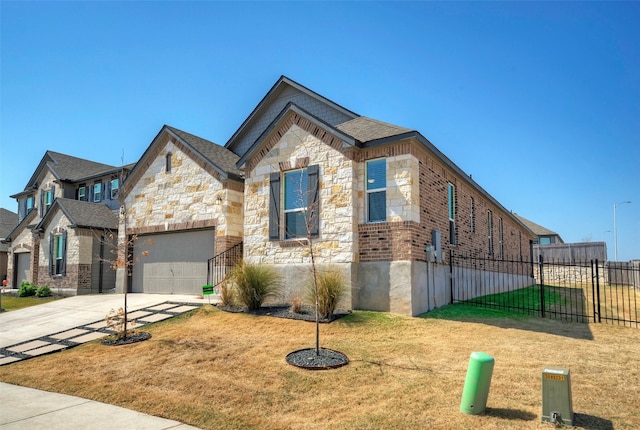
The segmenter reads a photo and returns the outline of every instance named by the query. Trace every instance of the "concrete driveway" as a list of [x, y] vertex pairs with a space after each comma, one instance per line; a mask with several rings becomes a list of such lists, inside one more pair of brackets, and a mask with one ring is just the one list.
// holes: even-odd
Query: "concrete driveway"
[[[0, 348], [39, 338], [102, 320], [111, 309], [116, 310], [124, 305], [124, 294], [104, 294], [94, 295], [74, 296], [35, 306], [13, 311], [0, 313]], [[182, 295], [169, 295], [134, 293], [128, 293], [127, 298], [129, 312], [151, 307], [167, 302], [202, 304], [209, 303], [208, 299], [203, 299], [196, 296]]]

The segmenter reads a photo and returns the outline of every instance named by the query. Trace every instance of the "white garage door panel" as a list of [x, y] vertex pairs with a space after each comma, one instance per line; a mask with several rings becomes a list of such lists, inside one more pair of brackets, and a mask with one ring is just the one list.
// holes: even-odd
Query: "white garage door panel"
[[[201, 230], [199, 231], [140, 236], [135, 246], [134, 254], [137, 259], [133, 269], [133, 292], [173, 294], [202, 294], [202, 286], [206, 284], [207, 268], [207, 260], [213, 257], [214, 247], [214, 230]], [[143, 256], [144, 251], [149, 253]]]

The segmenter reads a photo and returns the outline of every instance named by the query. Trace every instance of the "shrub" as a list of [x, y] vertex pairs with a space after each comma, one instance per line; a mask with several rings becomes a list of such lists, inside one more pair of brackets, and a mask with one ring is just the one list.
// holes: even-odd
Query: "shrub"
[[[116, 311], [113, 307], [105, 317], [106, 327], [116, 332], [110, 336], [115, 340], [119, 340], [136, 333], [134, 329], [130, 328], [127, 331], [125, 336], [124, 324], [125, 318], [125, 314], [124, 309], [121, 307]], [[128, 321], [128, 327], [135, 327], [136, 322], [135, 321]]]
[[50, 287], [45, 285], [46, 286], [41, 286], [37, 288], [35, 292], [35, 296], [40, 297], [48, 297], [52, 295]]
[[294, 297], [291, 302], [291, 309], [290, 307], [291, 312], [298, 314], [302, 314], [303, 312], [303, 300], [299, 297]]
[[[343, 273], [336, 269], [331, 268], [326, 270], [320, 270], [316, 273], [318, 288], [318, 310], [320, 318], [329, 320], [333, 318], [333, 314], [338, 303], [347, 291], [347, 287]], [[315, 289], [312, 279], [307, 288], [309, 297], [315, 304]]]
[[230, 284], [226, 281], [221, 284], [220, 289], [220, 298], [222, 306], [227, 306], [231, 307], [236, 305], [237, 301], [234, 290]]
[[19, 288], [18, 292], [18, 296], [20, 297], [24, 297], [33, 296], [36, 294], [36, 286], [35, 286], [29, 282], [22, 282], [22, 283]]
[[271, 266], [261, 265], [247, 264], [240, 262], [234, 269], [231, 276], [231, 280], [235, 288], [235, 292], [238, 300], [246, 306], [250, 310], [255, 310], [260, 308], [265, 300], [278, 294], [281, 288], [280, 278], [275, 270]]

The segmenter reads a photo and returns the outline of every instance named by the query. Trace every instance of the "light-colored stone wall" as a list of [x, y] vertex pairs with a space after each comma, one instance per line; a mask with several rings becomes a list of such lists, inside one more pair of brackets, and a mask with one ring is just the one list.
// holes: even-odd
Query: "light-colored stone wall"
[[289, 264], [294, 262], [304, 264], [311, 262], [309, 249], [295, 240], [285, 241], [270, 241], [268, 236], [269, 220], [269, 173], [280, 172], [280, 162], [296, 167], [297, 160], [308, 159], [308, 165], [320, 165], [319, 180], [320, 236], [313, 240], [318, 261], [322, 263], [349, 263], [354, 261], [357, 250], [357, 224], [354, 207], [356, 195], [353, 191], [353, 184], [357, 182], [352, 161], [336, 150], [326, 145], [319, 139], [294, 124], [282, 137], [272, 150], [247, 175], [245, 182], [245, 215], [244, 238], [245, 259], [250, 263]]
[[[226, 188], [194, 160], [170, 141], [160, 151], [127, 195], [125, 202], [127, 210], [127, 218], [128, 228], [134, 230], [160, 226], [170, 230], [170, 226], [185, 225], [199, 221], [206, 221], [216, 226], [216, 235], [221, 236], [242, 236], [242, 192]], [[166, 156], [171, 153], [171, 172], [166, 172]]]

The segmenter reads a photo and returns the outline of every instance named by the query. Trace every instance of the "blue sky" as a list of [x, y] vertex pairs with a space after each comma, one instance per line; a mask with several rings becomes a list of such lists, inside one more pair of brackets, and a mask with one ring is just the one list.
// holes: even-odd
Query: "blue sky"
[[17, 211], [16, 202], [8, 196], [22, 190], [47, 149], [114, 165], [135, 162], [165, 123], [223, 145], [282, 74], [359, 114], [419, 131], [509, 209], [560, 234], [566, 242], [606, 240], [610, 259], [614, 255], [613, 204], [631, 200], [617, 209], [618, 260], [640, 259], [640, 25], [640, 2], [254, 2], [0, 2], [1, 31], [0, 206]]

